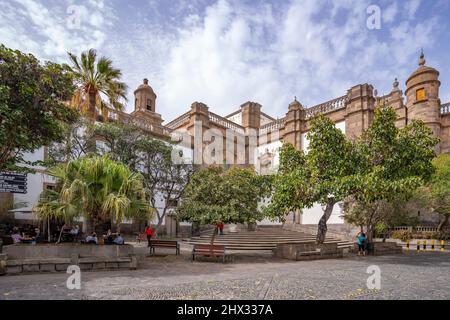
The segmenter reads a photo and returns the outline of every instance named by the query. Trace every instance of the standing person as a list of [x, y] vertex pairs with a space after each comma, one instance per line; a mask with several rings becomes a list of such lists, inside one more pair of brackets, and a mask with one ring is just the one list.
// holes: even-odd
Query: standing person
[[220, 235], [223, 235], [224, 234], [223, 229], [224, 231], [224, 222], [223, 224], [222, 222], [218, 224], [218, 228]]
[[147, 237], [148, 242], [148, 246], [149, 248], [151, 244], [151, 240], [153, 232], [152, 228], [148, 225], [147, 225], [145, 229], [145, 233]]
[[362, 252], [365, 257], [366, 253], [366, 236], [362, 229], [356, 237], [357, 237], [358, 249], [358, 255], [360, 256]]

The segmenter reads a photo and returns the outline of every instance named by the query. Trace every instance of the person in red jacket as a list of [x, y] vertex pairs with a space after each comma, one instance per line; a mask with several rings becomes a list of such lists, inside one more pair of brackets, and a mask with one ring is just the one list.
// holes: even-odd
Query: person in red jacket
[[152, 228], [148, 225], [145, 229], [145, 233], [147, 237], [148, 243], [148, 247], [150, 247], [150, 243], [152, 236], [153, 232]]
[[224, 234], [223, 229], [224, 231], [224, 225], [223, 223], [219, 223], [218, 225], [217, 223], [218, 232], [221, 236], [222, 235]]

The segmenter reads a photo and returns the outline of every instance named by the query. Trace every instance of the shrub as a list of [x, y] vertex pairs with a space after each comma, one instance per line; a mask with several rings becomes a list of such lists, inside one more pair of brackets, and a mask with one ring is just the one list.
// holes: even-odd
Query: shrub
[[399, 230], [391, 233], [391, 238], [403, 240], [401, 241], [404, 241], [410, 240], [414, 237], [412, 237], [412, 233], [406, 230]]

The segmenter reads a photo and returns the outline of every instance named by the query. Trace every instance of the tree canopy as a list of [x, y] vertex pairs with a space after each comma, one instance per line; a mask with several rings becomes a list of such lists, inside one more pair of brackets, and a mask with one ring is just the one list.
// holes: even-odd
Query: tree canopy
[[420, 201], [423, 206], [438, 214], [442, 217], [441, 221], [438, 227], [438, 231], [442, 232], [444, 227], [448, 223], [450, 216], [450, 154], [442, 154], [433, 160], [433, 165], [435, 170], [430, 179], [422, 188], [418, 189], [416, 196]]
[[[256, 223], [264, 218], [263, 212], [258, 207], [258, 203], [267, 194], [266, 190], [265, 176], [258, 176], [254, 170], [250, 168], [244, 168], [234, 167], [226, 171], [221, 167], [208, 167], [197, 172], [192, 175], [189, 183], [186, 188], [180, 204], [177, 210], [177, 219], [180, 221], [186, 221], [206, 225], [216, 225], [220, 223]], [[215, 232], [211, 241], [213, 244]]]
[[25, 168], [17, 164], [27, 164], [24, 158], [25, 152], [31, 152], [54, 141], [61, 141], [64, 137], [63, 124], [75, 122], [79, 114], [66, 105], [65, 101], [69, 101], [74, 91], [73, 80], [71, 76], [62, 65], [50, 62], [40, 63], [34, 56], [9, 49], [0, 44], [0, 171], [8, 170], [21, 171]]
[[317, 243], [324, 243], [327, 227], [326, 223], [332, 213], [334, 205], [346, 197], [347, 188], [344, 178], [355, 173], [356, 167], [353, 145], [347, 139], [342, 131], [335, 127], [334, 123], [327, 117], [320, 115], [312, 120], [311, 129], [308, 133], [310, 144], [306, 154], [303, 150], [296, 150], [292, 145], [286, 144], [281, 148], [279, 173], [274, 182], [274, 190], [271, 203], [267, 208], [268, 215], [284, 219], [287, 213], [294, 210], [312, 207], [316, 202], [325, 206], [324, 214], [320, 220], [317, 237]]
[[100, 222], [110, 218], [118, 225], [126, 218], [150, 218], [153, 211], [146, 200], [142, 176], [138, 173], [130, 171], [126, 165], [111, 160], [106, 156], [101, 157], [93, 156], [73, 160], [48, 169], [48, 174], [58, 179], [56, 190], [46, 190], [35, 208], [39, 216], [44, 217], [50, 216], [63, 217], [66, 221], [70, 221], [83, 214], [92, 225], [93, 232]]
[[[124, 106], [123, 101], [127, 100], [126, 94], [127, 88], [126, 84], [120, 81], [122, 74], [120, 70], [113, 67], [112, 60], [106, 57], [101, 57], [97, 60], [97, 53], [95, 49], [91, 49], [82, 53], [80, 59], [75, 55], [69, 52], [69, 57], [71, 61], [72, 65], [66, 67], [71, 73], [75, 81], [76, 88], [75, 93], [72, 99], [72, 105], [78, 108], [83, 114], [87, 114], [93, 119], [97, 110], [106, 118], [108, 112], [108, 108], [122, 110]], [[103, 97], [107, 97], [107, 102], [104, 101]]]
[[[401, 195], [406, 198], [430, 176], [433, 171], [431, 161], [435, 155], [433, 150], [438, 140], [433, 137], [431, 131], [423, 122], [415, 121], [401, 129], [395, 127], [396, 113], [392, 108], [379, 107], [375, 111], [374, 121], [369, 129], [356, 141], [349, 141], [342, 132], [336, 128], [331, 120], [321, 116], [313, 118], [308, 136], [310, 140], [308, 152], [298, 151], [292, 146], [286, 145], [282, 147], [279, 173], [275, 180], [272, 202], [267, 209], [272, 216], [285, 216], [289, 211], [311, 207], [315, 202], [325, 206], [324, 213], [319, 222], [317, 238], [317, 243], [323, 243], [327, 229], [326, 223], [329, 218], [336, 203], [344, 200], [358, 202], [356, 207], [378, 208], [376, 201], [388, 202]], [[373, 228], [373, 221], [368, 219], [368, 227]], [[374, 214], [369, 210], [365, 210], [366, 214]]]

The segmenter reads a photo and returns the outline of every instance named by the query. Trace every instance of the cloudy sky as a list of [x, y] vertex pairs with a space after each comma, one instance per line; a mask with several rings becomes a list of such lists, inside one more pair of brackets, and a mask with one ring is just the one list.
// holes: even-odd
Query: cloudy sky
[[294, 0], [290, 1], [234, 0], [78, 0], [0, 0], [0, 42], [9, 47], [32, 53], [39, 58], [67, 62], [67, 51], [77, 53], [93, 47], [102, 55], [112, 58], [115, 66], [123, 71], [125, 82], [130, 86], [127, 111], [132, 111], [132, 91], [147, 77], [158, 96], [157, 110], [167, 121], [188, 110], [193, 101], [205, 102], [213, 112], [225, 115], [235, 110], [243, 103], [249, 100], [261, 103], [265, 112], [275, 117], [283, 117], [289, 104], [295, 97], [306, 106], [310, 106], [344, 95], [351, 86], [361, 83], [372, 83], [381, 95], [390, 92], [394, 78], [398, 76], [403, 90], [406, 78], [416, 68], [420, 48], [424, 49], [428, 64], [441, 70], [441, 95], [443, 102], [450, 101], [450, 31], [449, 26], [450, 2], [445, 0], [380, 1], [376, 0]]

